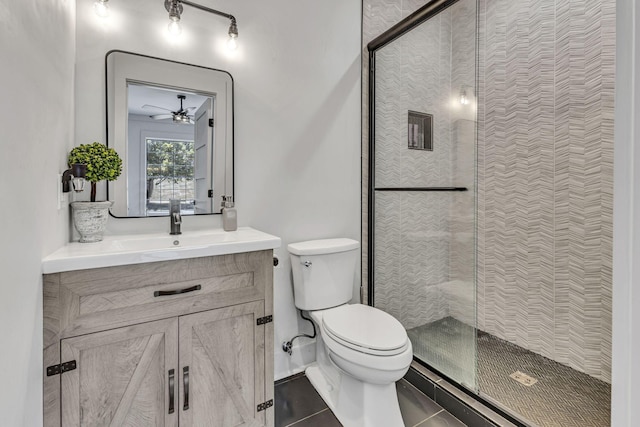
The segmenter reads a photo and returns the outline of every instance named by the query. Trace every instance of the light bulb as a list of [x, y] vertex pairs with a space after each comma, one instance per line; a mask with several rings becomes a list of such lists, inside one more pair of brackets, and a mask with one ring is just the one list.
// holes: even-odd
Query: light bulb
[[169, 23], [167, 28], [169, 33], [174, 36], [178, 36], [182, 33], [182, 29], [179, 18], [174, 20], [173, 16], [171, 19], [170, 17], [170, 23]]
[[461, 105], [467, 105], [469, 104], [469, 100], [467, 96], [466, 90], [462, 90], [460, 95], [460, 99], [459, 101]]
[[228, 32], [229, 38], [227, 42], [227, 46], [229, 50], [235, 50], [237, 47], [238, 28], [237, 25], [235, 18], [232, 17], [231, 20]]
[[229, 50], [235, 50], [237, 47], [237, 37], [231, 36], [229, 36], [229, 38], [227, 42], [227, 46]]
[[109, 11], [108, 0], [96, 0], [94, 3], [94, 10], [97, 16], [102, 17], [100, 18], [105, 18], [109, 16]]

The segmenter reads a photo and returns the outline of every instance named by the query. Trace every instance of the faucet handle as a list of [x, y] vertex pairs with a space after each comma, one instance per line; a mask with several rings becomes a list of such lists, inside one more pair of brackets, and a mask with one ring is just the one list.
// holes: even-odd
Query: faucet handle
[[169, 204], [170, 212], [180, 212], [181, 206], [181, 200], [179, 199], [169, 199]]

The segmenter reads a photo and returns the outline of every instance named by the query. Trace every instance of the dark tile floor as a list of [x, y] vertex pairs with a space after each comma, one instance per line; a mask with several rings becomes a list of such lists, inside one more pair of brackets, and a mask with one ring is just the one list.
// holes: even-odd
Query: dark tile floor
[[[435, 322], [417, 327], [408, 331], [416, 355], [440, 371], [452, 376], [455, 380], [464, 381], [467, 377], [467, 386], [476, 383], [482, 396], [504, 407], [529, 423], [542, 427], [597, 427], [610, 425], [610, 385], [595, 378], [467, 325], [452, 317], [446, 317]], [[536, 379], [536, 383], [530, 386], [519, 383], [510, 376], [518, 370]]]
[[[340, 427], [341, 425], [304, 375], [300, 374], [277, 382], [275, 388], [275, 427], [293, 426], [298, 427]], [[464, 427], [465, 425], [443, 409], [437, 404], [409, 383], [404, 379], [397, 382], [397, 389], [401, 412], [406, 426], [411, 427]]]

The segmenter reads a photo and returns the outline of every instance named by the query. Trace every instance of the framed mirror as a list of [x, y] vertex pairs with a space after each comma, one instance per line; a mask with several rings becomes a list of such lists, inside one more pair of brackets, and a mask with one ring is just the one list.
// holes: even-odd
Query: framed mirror
[[115, 149], [123, 159], [123, 172], [117, 180], [108, 183], [108, 200], [114, 202], [110, 213], [116, 217], [142, 217], [169, 215], [169, 199], [181, 199], [181, 214], [219, 214], [222, 195], [233, 195], [233, 80], [229, 72], [120, 51], [110, 51], [106, 57], [107, 122], [107, 145]]

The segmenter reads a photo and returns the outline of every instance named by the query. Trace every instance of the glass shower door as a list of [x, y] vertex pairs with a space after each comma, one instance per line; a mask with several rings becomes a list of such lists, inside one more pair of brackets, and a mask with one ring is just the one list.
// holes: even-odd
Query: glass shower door
[[375, 51], [375, 68], [373, 106], [374, 117], [372, 159], [373, 190], [371, 195], [373, 252], [369, 256], [373, 287], [370, 297], [375, 306], [393, 315], [405, 326], [412, 342], [415, 357], [470, 389], [477, 390], [476, 377], [475, 197], [476, 83], [476, 0], [460, 0], [393, 41]]

